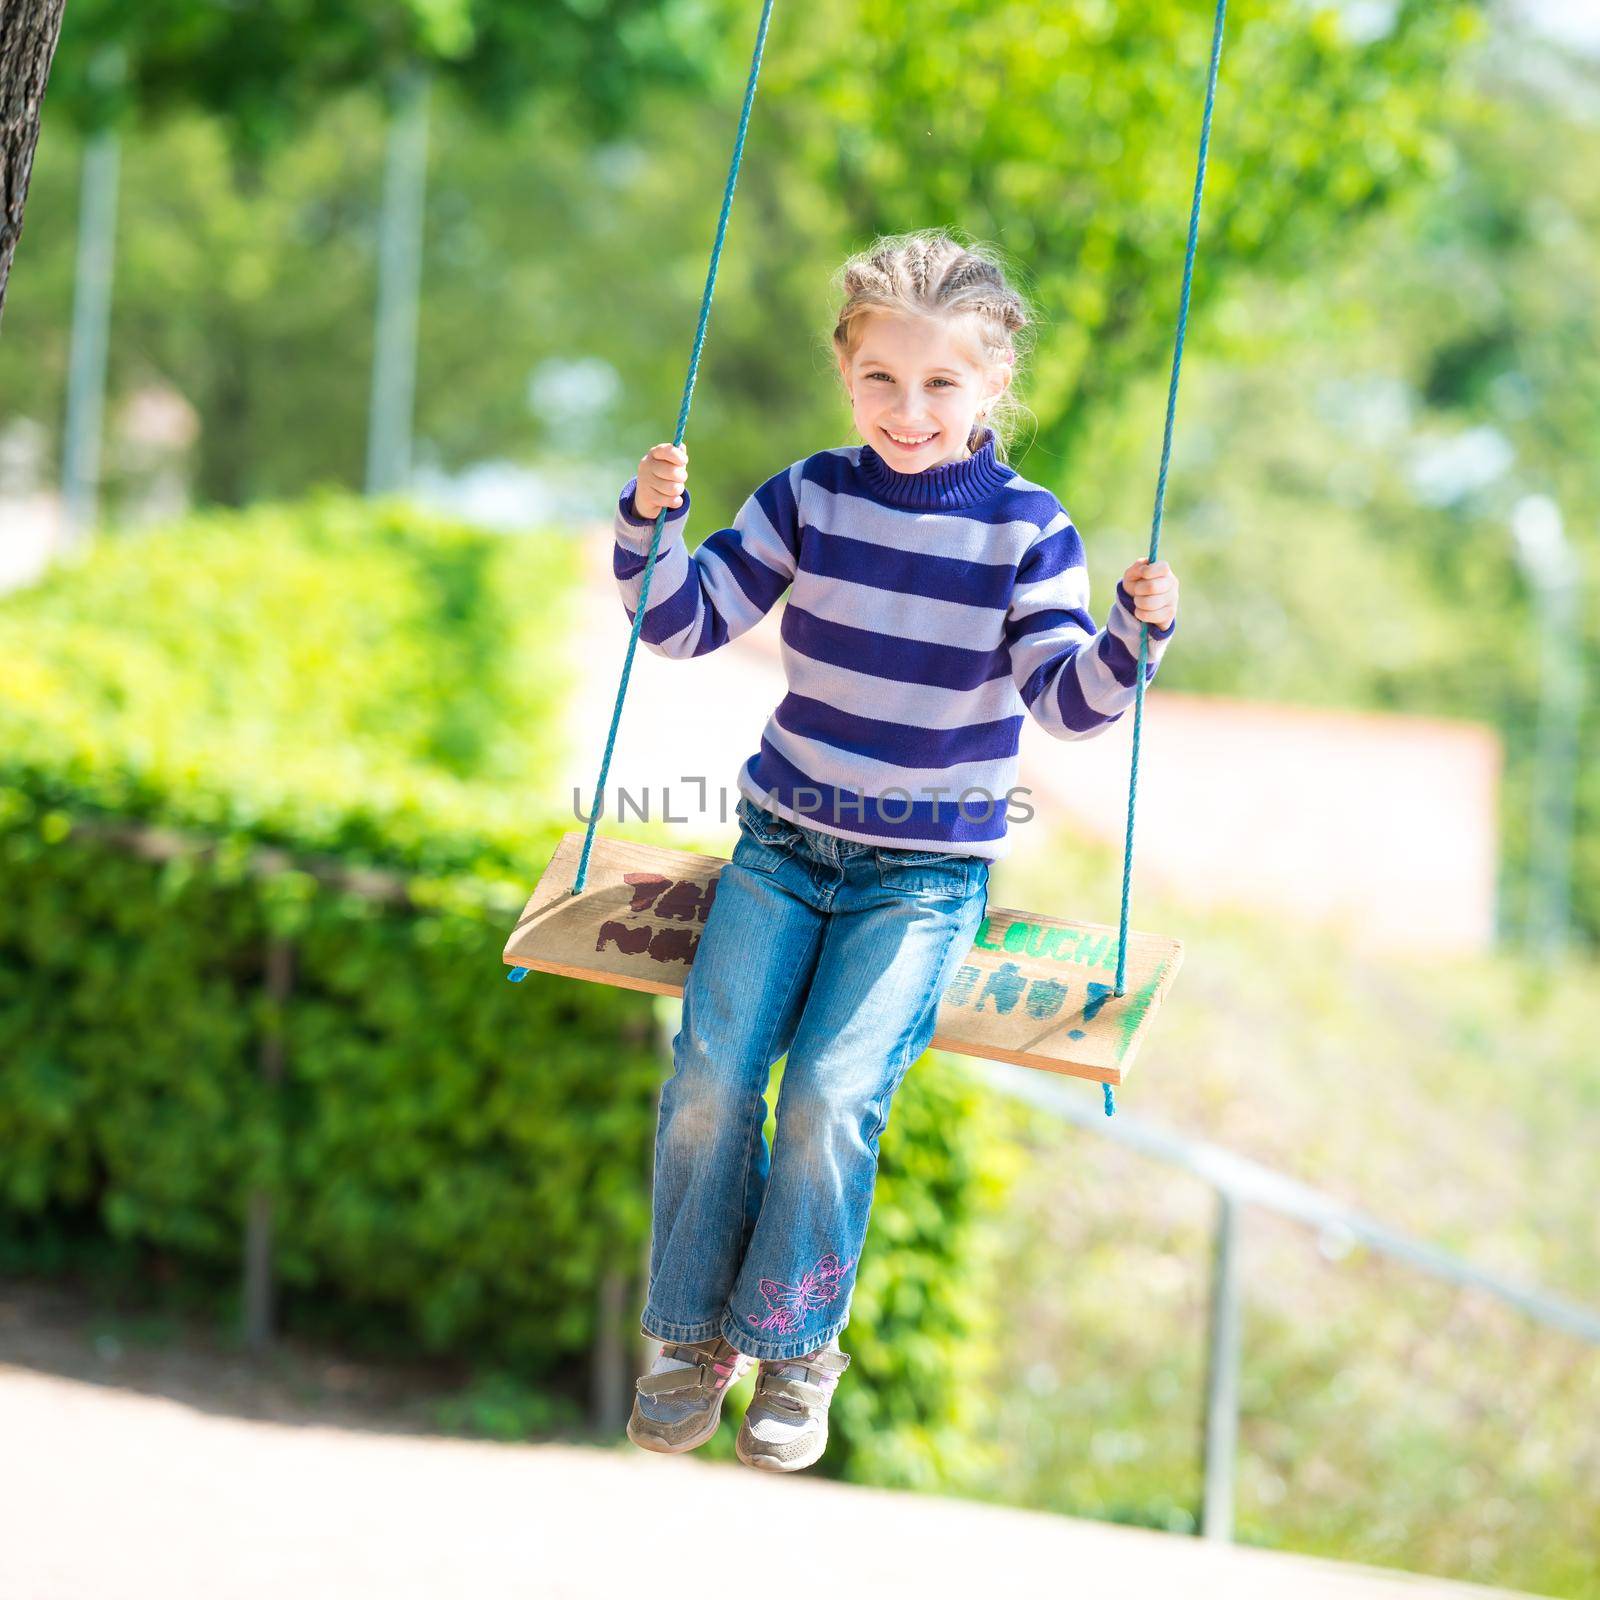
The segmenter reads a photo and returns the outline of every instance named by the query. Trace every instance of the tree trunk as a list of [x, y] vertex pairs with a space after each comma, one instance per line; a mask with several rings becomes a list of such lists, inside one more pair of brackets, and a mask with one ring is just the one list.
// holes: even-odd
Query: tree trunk
[[11, 263], [22, 226], [23, 210], [30, 179], [46, 85], [60, 30], [65, 0], [6, 0], [0, 7], [0, 318], [3, 313]]

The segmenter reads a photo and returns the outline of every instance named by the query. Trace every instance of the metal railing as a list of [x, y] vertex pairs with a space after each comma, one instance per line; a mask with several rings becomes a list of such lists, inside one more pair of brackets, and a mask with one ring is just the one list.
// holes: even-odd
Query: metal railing
[[1303, 1183], [1207, 1142], [1188, 1139], [1143, 1123], [1120, 1109], [1112, 1121], [1081, 1090], [1051, 1074], [984, 1060], [981, 1072], [993, 1088], [1081, 1128], [1201, 1179], [1213, 1189], [1217, 1200], [1211, 1265], [1204, 1442], [1204, 1484], [1200, 1535], [1228, 1541], [1233, 1533], [1239, 1402], [1241, 1302], [1238, 1233], [1241, 1210], [1248, 1205], [1315, 1227], [1342, 1248], [1359, 1241], [1414, 1269], [1461, 1286], [1486, 1291], [1545, 1325], [1600, 1346], [1600, 1315], [1527, 1285], [1517, 1283], [1407, 1235]]
[[[988, 1060], [972, 1061], [991, 1089], [1050, 1113], [1061, 1120], [1203, 1180], [1217, 1195], [1209, 1291], [1201, 1537], [1223, 1541], [1233, 1538], [1240, 1385], [1242, 1288], [1239, 1270], [1238, 1232], [1243, 1209], [1251, 1206], [1318, 1228], [1330, 1255], [1361, 1242], [1420, 1271], [1461, 1286], [1487, 1291], [1539, 1322], [1600, 1346], [1600, 1315], [1478, 1267], [1453, 1254], [1413, 1238], [1301, 1182], [1205, 1141], [1190, 1139], [1146, 1124], [1122, 1110], [1110, 1120], [1083, 1084], [1037, 1070]], [[628, 1290], [621, 1272], [611, 1272], [600, 1285], [600, 1334], [593, 1373], [592, 1409], [596, 1426], [619, 1432], [631, 1402], [632, 1379], [619, 1331]], [[663, 995], [655, 1000], [657, 1037], [669, 1065], [682, 1002]], [[644, 1340], [644, 1349], [653, 1354], [657, 1342]]]
[[[273, 1268], [275, 1207], [270, 1189], [252, 1186], [247, 1195], [242, 1259], [241, 1334], [247, 1353], [259, 1357], [273, 1345], [277, 1322], [277, 1287]], [[243, 867], [251, 875], [270, 879], [292, 870], [307, 874], [326, 887], [373, 902], [401, 909], [411, 906], [407, 877], [399, 872], [350, 865], [336, 857], [294, 853], [276, 846], [258, 845], [244, 852]], [[155, 864], [211, 858], [223, 846], [219, 838], [135, 819], [74, 817], [70, 820], [69, 837], [95, 842]], [[294, 941], [268, 936], [263, 952], [262, 997], [266, 1014], [277, 1023], [262, 1030], [257, 1063], [260, 1078], [270, 1091], [280, 1088], [286, 1066], [281, 1028], [282, 1013], [293, 1003], [296, 962]], [[480, 896], [486, 913], [510, 919], [521, 909], [521, 901], [486, 887]]]
[[[1600, 1346], [1600, 1314], [1514, 1281], [1405, 1234], [1293, 1178], [1219, 1147], [1147, 1125], [1121, 1109], [1113, 1121], [1075, 1083], [1038, 1070], [985, 1060], [974, 1064], [991, 1088], [1087, 1131], [1197, 1177], [1213, 1188], [1217, 1201], [1210, 1281], [1201, 1536], [1224, 1541], [1232, 1538], [1238, 1429], [1241, 1307], [1238, 1232], [1241, 1210], [1250, 1205], [1316, 1228], [1343, 1247], [1359, 1241], [1428, 1275], [1490, 1293], [1540, 1323]], [[597, 1427], [620, 1433], [631, 1402], [634, 1375], [648, 1366], [630, 1358], [622, 1329], [630, 1313], [631, 1274], [615, 1268], [605, 1271], [598, 1286], [597, 1337], [591, 1373], [591, 1412]], [[274, 1336], [273, 1209], [269, 1195], [258, 1190], [250, 1195], [244, 1244], [243, 1331], [247, 1348], [259, 1354]], [[294, 866], [345, 892], [401, 906], [409, 900], [402, 875], [349, 867], [333, 859], [295, 857], [277, 848], [261, 847], [249, 852], [248, 870], [269, 877]], [[141, 822], [77, 820], [71, 830], [156, 862], [211, 852], [217, 841]], [[276, 1010], [292, 1001], [294, 950], [287, 941], [270, 940], [265, 959], [265, 997]], [[657, 996], [654, 1017], [659, 1045], [669, 1064], [682, 1001], [673, 996]], [[281, 1041], [270, 1029], [262, 1042], [260, 1074], [276, 1086], [284, 1071]], [[486, 892], [485, 909], [516, 910]], [[649, 1242], [646, 1238], [643, 1283], [648, 1286]]]

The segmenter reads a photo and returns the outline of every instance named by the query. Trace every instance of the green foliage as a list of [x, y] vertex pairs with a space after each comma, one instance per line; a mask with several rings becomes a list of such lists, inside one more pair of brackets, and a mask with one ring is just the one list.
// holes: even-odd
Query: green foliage
[[[835, 0], [775, 49], [765, 117], [784, 163], [827, 175], [844, 205], [849, 238], [949, 221], [1009, 248], [1050, 327], [1033, 372], [1022, 380], [1038, 420], [1037, 448], [1046, 464], [1068, 457], [1085, 421], [1136, 373], [1169, 356], [1211, 35], [1211, 7], [1182, 0], [1133, 7], [1092, 0], [974, 6], [967, 0], [935, 0], [911, 10]], [[1207, 190], [1207, 216], [1193, 302], [1197, 312], [1243, 268], [1292, 276], [1320, 257], [1339, 230], [1402, 201], [1446, 162], [1443, 114], [1462, 92], [1455, 67], [1474, 31], [1471, 0], [1401, 4], [1382, 38], [1352, 38], [1339, 7], [1244, 0], [1230, 8]]]
[[0, 708], [5, 769], [53, 804], [159, 820], [243, 842], [277, 843], [426, 872], [518, 871], [529, 845], [526, 793], [551, 808], [547, 771], [565, 749], [566, 726], [554, 712], [574, 689], [562, 638], [561, 597], [576, 571], [577, 545], [557, 536], [503, 542], [395, 506], [375, 509], [328, 495], [306, 506], [199, 517], [161, 536], [105, 542], [83, 568], [58, 568], [41, 587], [0, 603], [0, 655], [14, 664]]
[[[1136, 8], [1070, 0], [1048, 7], [952, 0], [916, 10], [835, 0], [793, 25], [780, 7], [774, 17], [689, 429], [701, 504], [730, 514], [759, 477], [750, 463], [788, 459], [845, 439], [849, 427], [827, 364], [828, 282], [839, 261], [877, 231], [944, 223], [999, 242], [1043, 318], [1041, 344], [1019, 387], [1039, 421], [1026, 472], [1053, 487], [1085, 467], [1084, 425], [1169, 354], [1207, 46], [1207, 9], [1184, 0]], [[551, 357], [604, 360], [620, 380], [615, 402], [571, 453], [608, 479], [668, 432], [679, 405], [755, 20], [748, 7], [662, 5], [619, 19], [616, 57], [602, 82], [559, 66], [560, 39], [491, 43], [492, 29], [540, 30], [558, 8], [470, 7], [471, 62], [538, 85], [574, 86], [507, 104], [506, 120], [487, 127], [480, 113], [496, 96], [471, 77], [445, 77], [459, 92], [434, 97], [418, 412], [419, 459], [449, 467], [509, 454], [561, 456], [572, 443], [548, 420], [528, 414], [528, 375]], [[185, 119], [126, 141], [111, 385], [125, 395], [156, 377], [173, 384], [201, 422], [196, 485], [203, 502], [302, 493], [317, 482], [360, 483], [370, 357], [372, 237], [381, 176], [383, 117], [376, 96], [316, 72], [321, 50], [353, 47], [338, 27], [306, 49], [275, 44], [260, 60], [230, 44], [231, 57], [281, 98], [274, 51], [287, 48], [320, 85], [315, 105], [293, 99], [294, 140], [231, 150], [228, 120]], [[1473, 11], [1467, 0], [1399, 7], [1391, 33], [1367, 43], [1350, 38], [1332, 7], [1236, 2], [1226, 54], [1195, 309], [1242, 271], [1296, 277], [1349, 253], [1358, 223], [1401, 210], [1448, 165], [1450, 109], [1461, 100]], [[47, 125], [32, 203], [55, 227], [30, 228], [7, 335], [25, 354], [0, 401], [55, 428], [63, 366], [57, 287], [71, 274], [71, 196], [77, 178], [64, 125]], [[629, 106], [626, 120], [599, 140], [586, 118], [614, 73]], [[711, 89], [688, 89], [672, 62], [700, 64]], [[405, 45], [419, 6], [388, 18]], [[237, 85], [200, 103], [239, 112]], [[621, 41], [658, 24], [679, 41]], [[356, 42], [369, 41], [360, 7], [347, 10]], [[138, 29], [144, 8], [120, 8], [118, 26]], [[148, 25], [176, 32], [160, 6]], [[174, 73], [177, 103], [197, 98]]]
[[[572, 1420], [561, 1391], [597, 1341], [598, 1284], [615, 1271], [642, 1294], [660, 1058], [649, 1001], [626, 990], [538, 975], [508, 985], [500, 951], [534, 876], [568, 826], [548, 776], [562, 749], [575, 543], [556, 536], [492, 539], [404, 509], [325, 497], [308, 505], [198, 518], [162, 535], [101, 542], [88, 562], [0, 605], [0, 656], [19, 665], [0, 699], [0, 874], [0, 1268], [86, 1261], [85, 1228], [101, 1230], [129, 1251], [161, 1251], [231, 1312], [251, 1190], [275, 1196], [275, 1254], [288, 1328], [377, 1350], [454, 1352], [483, 1364], [482, 1376], [443, 1421], [505, 1437]], [[863, 1374], [840, 1421], [836, 1470], [874, 1481], [957, 1482], [975, 1418], [949, 1371], [989, 1342], [982, 1227], [1003, 1193], [1007, 1157], [979, 1092], [954, 1068], [931, 1056], [897, 1095], [855, 1323]], [[107, 832], [130, 822], [205, 836], [208, 849], [150, 860]], [[267, 953], [274, 940], [292, 950], [292, 991], [285, 1003], [267, 992]], [[385, 870], [404, 892], [361, 895], [328, 879]], [[281, 1042], [282, 1082], [263, 1080], [263, 1051]], [[252, 868], [264, 846], [285, 852], [271, 876]]]
[[[1600, 492], [1591, 440], [1600, 421], [1600, 316], [1591, 293], [1600, 204], [1589, 176], [1600, 163], [1600, 131], [1568, 106], [1500, 73], [1491, 58], [1474, 69], [1482, 99], [1452, 122], [1449, 178], [1396, 214], [1365, 227], [1360, 250], [1331, 256], [1313, 277], [1282, 285], [1245, 275], [1221, 293], [1188, 354], [1161, 553], [1181, 573], [1187, 644], [1162, 671], [1171, 689], [1472, 719], [1498, 730], [1507, 754], [1502, 800], [1503, 929], [1514, 934], [1522, 920], [1548, 617], [1512, 539], [1513, 510], [1525, 494], [1551, 495], [1562, 508], [1578, 571], [1576, 672], [1600, 683], [1600, 611], [1593, 605], [1600, 530], [1584, 510]], [[1149, 492], [1166, 384], [1152, 374], [1086, 426], [1082, 457], [1094, 467], [1076, 476], [1065, 498], [1088, 543], [1098, 594], [1149, 536]], [[1591, 705], [1578, 732], [1572, 935], [1592, 950], [1600, 943], [1600, 728]]]
[[511, 1372], [491, 1371], [477, 1375], [461, 1393], [435, 1405], [436, 1424], [447, 1430], [512, 1442], [582, 1427], [584, 1419], [578, 1407], [565, 1397], [531, 1386]]
[[1005, 1217], [1023, 1164], [1019, 1120], [1011, 1105], [993, 1094], [962, 1060], [933, 1051], [898, 1092], [881, 1144], [870, 1241], [855, 1290], [849, 1336], [857, 1383], [842, 1384], [833, 1408], [840, 1438], [828, 1457], [840, 1476], [855, 1482], [949, 1492], [987, 1482], [997, 1462], [991, 1420], [975, 1377], [992, 1376], [1005, 1315], [1003, 1280], [994, 1268]]
[[[646, 1227], [650, 1122], [658, 1070], [636, 998], [597, 985], [505, 984], [499, 953], [515, 906], [490, 900], [475, 910], [419, 907], [387, 912], [356, 896], [245, 876], [226, 858], [161, 866], [68, 834], [64, 811], [28, 808], [26, 792], [11, 787], [0, 851], [9, 892], [0, 915], [0, 1137], [7, 1150], [0, 1203], [7, 1212], [88, 1211], [115, 1237], [162, 1249], [220, 1283], [240, 1261], [247, 1194], [257, 1184], [276, 1193], [277, 1270], [288, 1293], [290, 1325], [375, 1345], [459, 1351], [514, 1364], [534, 1376], [577, 1358], [593, 1338], [594, 1284], [605, 1266], [637, 1259], [625, 1245]], [[285, 933], [287, 891], [294, 887], [294, 993], [283, 1007], [264, 997], [267, 940]], [[257, 1067], [266, 1038], [283, 1039], [286, 1077], [274, 1092]]]
[[[1600, 968], [1591, 956], [1547, 968], [1510, 956], [1374, 949], [1344, 934], [1173, 897], [1135, 871], [1133, 922], [1185, 940], [1185, 965], [1118, 1104], [1118, 1114], [1183, 1133], [1312, 1186], [1403, 1234], [1582, 1307], [1600, 1307], [1600, 1234], [1593, 1225], [1594, 1130], [1600, 1117]], [[1594, 1472], [1600, 1350], [1485, 1293], [1445, 1282], [1343, 1238], [1247, 1205], [1238, 1212], [1243, 1355], [1236, 1522], [1241, 1541], [1536, 1593], [1600, 1600], [1600, 1474]], [[982, 1494], [999, 1502], [1192, 1533], [1198, 1527], [1213, 1197], [1208, 1184], [1123, 1145], [1039, 1116], [1024, 1129], [1024, 1176], [1014, 1190], [999, 1281], [1005, 1285], [1002, 1378], [993, 1388], [1000, 1467]], [[1026, 888], [996, 878], [998, 899], [1114, 917], [1119, 851], [1084, 845], [1064, 829], [1056, 847], [1026, 867]]]
[[[10, 1209], [93, 1206], [107, 1229], [209, 1267], [237, 1259], [247, 1186], [268, 1182], [280, 1195], [280, 1271], [290, 1290], [405, 1311], [412, 1335], [435, 1347], [481, 1340], [537, 1365], [583, 1346], [593, 1306], [562, 1297], [562, 1273], [579, 1277], [641, 1221], [637, 1163], [647, 1158], [652, 1062], [633, 999], [597, 986], [505, 985], [498, 953], [523, 885], [563, 825], [538, 777], [563, 747], [560, 603], [577, 551], [561, 538], [499, 542], [406, 511], [324, 499], [309, 508], [197, 519], [165, 536], [105, 544], [86, 565], [0, 607], [0, 652], [20, 665], [0, 706], [5, 863], [4, 1190]], [[304, 869], [258, 879], [247, 855], [264, 844], [403, 875], [409, 901], [398, 907], [323, 887]], [[119, 818], [201, 831], [217, 844], [212, 855], [152, 863], [115, 848], [94, 826]], [[265, 951], [271, 938], [293, 941], [295, 998], [282, 1013], [263, 997]], [[285, 1043], [289, 1076], [275, 1096], [262, 1085], [256, 1062], [271, 1035]], [[570, 1223], [560, 1264], [546, 1262], [538, 1242], [553, 1222]], [[509, 1053], [505, 1042], [530, 1034], [543, 1048]], [[551, 1319], [543, 1342], [530, 1331], [530, 1315]]]
[[[295, 139], [258, 154], [234, 151], [219, 118], [178, 113], [122, 140], [103, 488], [109, 523], [166, 521], [177, 482], [201, 504], [239, 505], [363, 482], [386, 123], [377, 97], [355, 91], [323, 101], [299, 123]], [[623, 391], [664, 357], [661, 302], [678, 315], [678, 296], [639, 255], [642, 231], [673, 236], [611, 207], [635, 147], [612, 146], [616, 175], [556, 105], [528, 105], [506, 126], [489, 125], [458, 93], [441, 91], [430, 100], [430, 178], [426, 205], [416, 420], [418, 464], [452, 471], [495, 457], [566, 467], [565, 450], [606, 451], [610, 465], [587, 464], [582, 482], [596, 503], [629, 475], [620, 442], [582, 417], [548, 419], [530, 407], [530, 376], [548, 359], [611, 358]], [[64, 408], [81, 145], [64, 121], [46, 122], [29, 197], [29, 223], [8, 297], [5, 338], [12, 358], [0, 366], [0, 416], [30, 419], [54, 450]], [[154, 390], [192, 418], [194, 440], [156, 447], [136, 438], [135, 399]], [[697, 253], [703, 283], [705, 234], [699, 226], [679, 254]], [[674, 357], [680, 387], [692, 320]]]
[[[1504, 522], [1510, 494], [1554, 491], [1593, 570], [1596, 437], [1595, 128], [1545, 78], [1518, 82], [1525, 38], [1470, 45], [1470, 6], [1402, 4], [1382, 38], [1352, 39], [1333, 8], [1235, 1], [1231, 11], [1163, 551], [1183, 575], [1187, 647], [1170, 659], [1168, 688], [1475, 716], [1508, 735], [1507, 852], [1521, 852], [1539, 618], [1513, 572]], [[875, 231], [948, 222], [1010, 249], [1047, 323], [1024, 393], [1041, 427], [1018, 469], [1058, 489], [1085, 533], [1098, 596], [1145, 545], [1209, 22], [1205, 4], [865, 11], [841, 2], [791, 30], [778, 10], [689, 427], [707, 532], [733, 512], [758, 472], [848, 436], [826, 359], [828, 273]], [[1406, 972], [1317, 950], [1291, 961], [1286, 935], [1147, 904], [1141, 920], [1189, 939], [1192, 958], [1136, 1080], [1118, 1099], [1346, 1195], [1396, 1224], [1592, 1304], [1597, 1291], [1592, 1204], [1594, 977], [1466, 962]], [[749, 44], [750, 14], [729, 30], [718, 94], [686, 102], [643, 69], [634, 142], [591, 147], [551, 107], [490, 134], [437, 98], [418, 415], [424, 460], [573, 459], [613, 488], [676, 415], [742, 78], [727, 67]], [[1599, 1595], [1592, 1556], [1594, 1363], [1555, 1336], [1461, 1315], [1459, 1301], [1354, 1259], [1318, 1290], [1297, 1237], [1251, 1278], [1240, 1515], [1246, 1537], [1552, 1592]], [[127, 143], [113, 392], [160, 377], [200, 412], [199, 492], [223, 501], [359, 477], [372, 290], [367, 261], [383, 133], [376, 101], [353, 96], [301, 121], [295, 142], [245, 164], [198, 118]], [[968, 1313], [1001, 1312], [997, 1498], [1180, 1530], [1195, 1526], [1208, 1198], [1093, 1140], [1041, 1136], [997, 1295], [973, 1290]], [[260, 827], [261, 764], [205, 803], [206, 761], [131, 781], [124, 729], [115, 767], [53, 739], [85, 719], [70, 681], [0, 715], [26, 817], [8, 811], [6, 868], [52, 879], [79, 808], [182, 818], [420, 871], [421, 862], [501, 883], [511, 905], [549, 844], [519, 799], [456, 776], [422, 718], [405, 723], [407, 761], [376, 810], [369, 783], [299, 774], [281, 826]], [[332, 1108], [308, 1120], [295, 1228], [345, 1269], [370, 1233], [422, 1274], [439, 1266], [414, 1237], [425, 1224], [471, 1254], [470, 1230], [413, 1199], [405, 1223], [383, 1223], [407, 1180], [370, 1171], [382, 1085], [361, 1066], [424, 1040], [402, 995], [345, 1037], [347, 1009], [409, 961], [405, 930], [322, 918], [308, 878], [248, 889], [235, 871], [226, 892], [262, 896], [249, 921], [309, 933], [312, 1034], [294, 1047], [322, 1076], [283, 1095]], [[966, 1090], [933, 1059], [897, 1098], [851, 1336], [859, 1374], [899, 1373], [881, 1394], [841, 1389], [835, 1454], [865, 1481], [936, 1482], [943, 1400], [900, 1392], [939, 1361], [876, 1332], [927, 1291], [926, 1257], [880, 1283], [877, 1250], [930, 1224], [916, 1191], [888, 1210], [899, 1161], [939, 1183], [961, 1116], [920, 1127], [919, 1102], [959, 1104]], [[58, 1041], [17, 1072], [8, 1032], [0, 1085], [29, 1168], [110, 1191], [94, 1149], [74, 1151], [75, 1033], [59, 1016], [102, 932], [80, 912], [104, 881], [137, 927], [175, 868], [141, 879], [104, 851], [54, 890], [31, 888], [0, 942], [1, 1009]], [[8, 319], [0, 411], [59, 417], [76, 175], [73, 148], [48, 117]], [[484, 985], [462, 960], [429, 980], [460, 984], [446, 1045], [486, 1029], [461, 1071], [503, 1076], [507, 1028], [587, 1044], [640, 1022], [633, 1001], [597, 1014], [591, 985], [559, 986], [582, 1016], [555, 1019], [542, 983]], [[1427, 441], [1488, 424], [1513, 441], [1517, 465], [1504, 482], [1425, 504], [1413, 468]], [[529, 414], [528, 373], [555, 355], [599, 357], [621, 376], [615, 403], [567, 433]], [[557, 1091], [628, 1076], [613, 1138], [636, 1140], [633, 1161], [604, 1169], [642, 1239], [637, 1139], [658, 1067], [633, 1058], [567, 1065]], [[1600, 760], [1582, 761], [1576, 911], [1592, 941], [1600, 922]], [[573, 1352], [599, 1255], [552, 1289], [515, 1240], [516, 1318], [565, 1295]], [[537, 1231], [581, 1170], [503, 1127], [503, 1109], [486, 1139], [557, 1166], [537, 1196], [494, 1200]], [[290, 1300], [297, 1325], [346, 1331], [375, 1304], [329, 1274]], [[444, 1270], [439, 1298], [398, 1307], [396, 1340], [482, 1292]], [[437, 1157], [413, 1116], [388, 1161], [411, 1179]], [[1028, 902], [1105, 906], [1110, 860], [1074, 895], [1030, 884]], [[498, 943], [481, 909], [461, 911], [460, 937], [497, 971]], [[200, 1052], [228, 1049], [226, 1022], [179, 1017]], [[231, 915], [204, 866], [192, 904], [225, 928]], [[259, 985], [261, 938], [247, 926], [231, 957]], [[237, 1234], [197, 1192], [192, 1236]], [[31, 661], [40, 639], [0, 630], [0, 659]], [[976, 1333], [936, 1381], [993, 1352]], [[137, 676], [148, 642], [100, 651]], [[112, 448], [113, 487], [136, 481], [138, 463]], [[497, 748], [493, 717], [456, 765]], [[369, 1162], [335, 1193], [329, 1160]], [[525, 1114], [565, 1115], [561, 1091]]]
[[538, 92], [560, 97], [592, 132], [610, 133], [626, 122], [638, 73], [645, 70], [684, 91], [703, 84], [719, 33], [716, 0], [554, 0], [513, 6], [486, 0], [310, 0], [295, 6], [221, 7], [203, 0], [151, 0], [134, 8], [106, 0], [76, 0], [63, 28], [51, 108], [88, 127], [139, 113], [199, 108], [225, 115], [236, 144], [259, 149], [290, 136], [319, 97], [354, 86], [386, 87], [405, 72], [421, 66], [461, 83], [485, 109], [504, 111]]

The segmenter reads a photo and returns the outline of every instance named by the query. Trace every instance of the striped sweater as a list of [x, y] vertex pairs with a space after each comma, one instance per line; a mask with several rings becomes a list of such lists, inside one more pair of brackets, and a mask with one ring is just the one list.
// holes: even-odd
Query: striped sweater
[[[1029, 713], [1053, 738], [1082, 739], [1102, 732], [1135, 702], [1140, 630], [1132, 598], [1120, 580], [1107, 628], [1096, 630], [1081, 536], [1053, 493], [1020, 477], [997, 458], [991, 429], [974, 455], [915, 473], [901, 473], [866, 443], [818, 452], [771, 477], [746, 500], [731, 526], [710, 534], [691, 556], [681, 534], [691, 506], [687, 491], [664, 523], [640, 638], [657, 655], [689, 659], [715, 650], [754, 626], [788, 590], [779, 631], [787, 688], [736, 780], [740, 792], [773, 814], [816, 830], [887, 847], [1004, 857], [1007, 815], [1016, 780], [1021, 725]], [[613, 569], [630, 623], [635, 616], [655, 524], [635, 511], [635, 477], [622, 490], [614, 520]], [[1153, 676], [1176, 622], [1149, 632], [1145, 681]]]

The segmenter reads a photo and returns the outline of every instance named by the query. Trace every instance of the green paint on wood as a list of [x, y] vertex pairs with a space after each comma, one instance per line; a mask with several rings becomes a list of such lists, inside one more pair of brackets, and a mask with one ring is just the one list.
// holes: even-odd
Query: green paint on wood
[[1170, 961], [1161, 964], [1156, 972], [1144, 986], [1126, 998], [1127, 1004], [1119, 1018], [1119, 1031], [1117, 1061], [1119, 1069], [1131, 1044], [1135, 1030], [1148, 1012], [1153, 999], [1170, 966]]
[[985, 916], [974, 942], [976, 948], [999, 954], [1020, 955], [1032, 960], [1096, 967], [1116, 972], [1117, 950], [1114, 936], [1070, 928], [1032, 923], [1016, 917], [1007, 926], [998, 943], [992, 936], [990, 919]]

